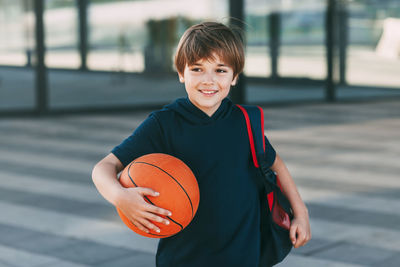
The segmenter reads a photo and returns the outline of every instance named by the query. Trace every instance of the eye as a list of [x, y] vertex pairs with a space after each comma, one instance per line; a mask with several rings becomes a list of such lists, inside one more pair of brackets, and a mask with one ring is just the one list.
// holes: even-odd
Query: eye
[[224, 69], [217, 69], [216, 72], [221, 73], [225, 73], [228, 72]]
[[191, 71], [195, 72], [199, 72], [202, 70], [200, 68], [194, 67], [196, 68], [192, 68]]

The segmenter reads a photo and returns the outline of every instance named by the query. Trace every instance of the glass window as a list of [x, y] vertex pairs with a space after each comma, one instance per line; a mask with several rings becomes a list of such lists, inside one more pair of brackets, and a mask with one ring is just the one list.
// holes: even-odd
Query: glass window
[[45, 36], [46, 56], [45, 58], [46, 66], [50, 68], [71, 68], [75, 69], [80, 67], [81, 62], [78, 47], [78, 38], [79, 34], [78, 27], [79, 24], [78, 13], [75, 0], [45, 0], [45, 7], [44, 17], [45, 29]]
[[167, 72], [172, 70], [172, 60], [175, 47], [182, 32], [190, 25], [200, 20], [211, 19], [227, 22], [228, 14], [228, 4], [226, 0], [220, 0], [216, 1], [174, 0], [122, 1], [111, 1], [91, 0], [89, 8], [89, 35], [90, 51], [88, 57], [88, 69], [97, 70], [139, 72]]
[[24, 1], [2, 0], [0, 4], [0, 65], [7, 65], [22, 66], [26, 65], [30, 62], [34, 45], [34, 16], [32, 10], [32, 1]]
[[[177, 43], [182, 33], [192, 24], [205, 20], [215, 20], [228, 23], [228, 0], [209, 0], [205, 1], [191, 0], [158, 0], [134, 1], [90, 0], [88, 6], [88, 41], [89, 45], [87, 62], [88, 68], [91, 72], [77, 72], [53, 71], [49, 72], [50, 96], [50, 108], [55, 109], [73, 108], [116, 107], [147, 105], [162, 105], [169, 102], [178, 97], [185, 96], [185, 90], [178, 80], [173, 67], [173, 57]], [[72, 34], [68, 34], [67, 39], [63, 44], [72, 44]], [[55, 9], [69, 9], [69, 7], [62, 6]], [[75, 24], [67, 29], [77, 28]]]
[[244, 72], [246, 76], [259, 77], [266, 77], [271, 75], [269, 48], [269, 20], [268, 20], [270, 9], [266, 1], [260, 1], [249, 0], [245, 1], [246, 43], [246, 62]]
[[[282, 77], [305, 77], [313, 79], [325, 79], [326, 75], [324, 32], [324, 18], [326, 5], [324, 1], [311, 0], [291, 1], [293, 0], [279, 1], [246, 0], [246, 9], [247, 44], [245, 73], [247, 76], [270, 77], [274, 75]], [[270, 39], [278, 41], [277, 54], [277, 70], [272, 70], [271, 64], [273, 51], [270, 45]], [[276, 38], [272, 36], [272, 31], [276, 32]]]
[[303, 77], [320, 80], [326, 78], [325, 36], [325, 15], [326, 5], [325, 1], [309, 0], [302, 0], [300, 1], [282, 1], [282, 5], [281, 22], [281, 45], [279, 55], [278, 72], [279, 76], [286, 77]]
[[32, 1], [4, 0], [0, 2], [0, 83], [0, 112], [4, 111], [23, 110], [30, 110], [34, 108], [34, 103], [35, 99], [34, 92], [34, 72], [32, 68], [23, 67], [32, 64], [32, 59], [34, 44], [34, 18], [31, 5]]
[[369, 1], [353, 1], [348, 4], [349, 28], [349, 43], [347, 51], [347, 84], [354, 85], [379, 86], [400, 88], [400, 5], [398, 1]]
[[246, 0], [245, 9], [246, 13], [247, 45], [245, 74], [249, 77], [246, 90], [246, 99], [249, 103], [258, 104], [269, 102], [280, 102], [310, 100], [323, 100], [323, 91], [320, 85], [303, 84], [296, 79], [290, 78], [306, 78], [316, 80], [326, 79], [326, 64], [324, 34], [324, 17], [326, 6], [325, 1], [309, 0], [302, 0], [298, 1], [290, 0], [280, 1]]

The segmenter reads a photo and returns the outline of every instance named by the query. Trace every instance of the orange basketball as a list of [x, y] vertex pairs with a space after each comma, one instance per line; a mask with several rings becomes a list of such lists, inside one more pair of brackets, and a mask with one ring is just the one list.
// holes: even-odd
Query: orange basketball
[[117, 207], [118, 213], [122, 220], [130, 229], [139, 234], [147, 237], [160, 238], [168, 237], [177, 233], [184, 229], [192, 220], [198, 208], [200, 195], [196, 178], [188, 166], [179, 159], [170, 155], [158, 153], [153, 153], [142, 156], [136, 159], [127, 166], [123, 171], [120, 177], [120, 182], [123, 187], [143, 187], [150, 188], [161, 194], [156, 197], [146, 195], [145, 200], [150, 203], [157, 206], [168, 210], [172, 212], [172, 216], [168, 216], [158, 215], [169, 220], [170, 224], [166, 225], [162, 223], [150, 221], [162, 230], [158, 233], [152, 230], [148, 234], [139, 229], [131, 222], [126, 217]]

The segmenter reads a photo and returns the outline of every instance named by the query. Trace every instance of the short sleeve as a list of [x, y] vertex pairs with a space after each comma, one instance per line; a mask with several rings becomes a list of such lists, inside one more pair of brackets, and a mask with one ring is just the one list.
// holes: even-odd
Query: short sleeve
[[265, 137], [265, 152], [266, 160], [268, 164], [268, 166], [272, 166], [275, 160], [276, 156], [276, 152], [272, 145], [271, 144], [266, 136]]
[[133, 133], [120, 144], [112, 149], [111, 153], [113, 153], [121, 162], [125, 166], [135, 159], [143, 155], [151, 153], [158, 153], [162, 152], [163, 146], [162, 137], [162, 133], [160, 125], [155, 115], [151, 114]]

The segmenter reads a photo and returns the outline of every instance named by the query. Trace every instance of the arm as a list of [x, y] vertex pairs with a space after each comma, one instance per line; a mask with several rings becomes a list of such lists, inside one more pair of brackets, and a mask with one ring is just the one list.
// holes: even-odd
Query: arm
[[165, 215], [169, 216], [170, 212], [150, 204], [143, 199], [145, 195], [157, 196], [160, 194], [149, 188], [138, 187], [132, 188], [125, 188], [118, 182], [117, 175], [124, 167], [117, 157], [112, 152], [94, 166], [92, 173], [92, 179], [97, 189], [104, 198], [112, 204], [117, 207], [127, 216], [129, 220], [141, 230], [148, 233], [149, 229], [158, 230], [160, 229], [148, 220], [162, 222], [167, 225], [170, 222], [155, 214]]
[[288, 199], [291, 205], [294, 214], [294, 218], [291, 225], [290, 230], [290, 237], [292, 241], [295, 248], [305, 245], [311, 238], [311, 232], [310, 228], [308, 211], [304, 203], [301, 198], [296, 186], [286, 166], [283, 161], [277, 153], [274, 163], [270, 169], [277, 173], [280, 182], [282, 187], [282, 191]]

